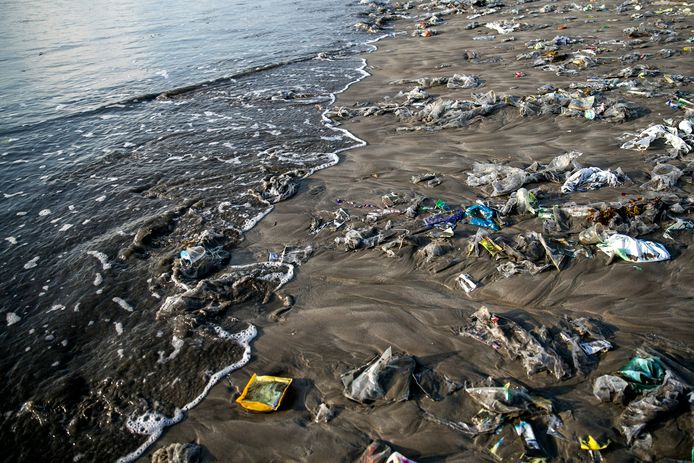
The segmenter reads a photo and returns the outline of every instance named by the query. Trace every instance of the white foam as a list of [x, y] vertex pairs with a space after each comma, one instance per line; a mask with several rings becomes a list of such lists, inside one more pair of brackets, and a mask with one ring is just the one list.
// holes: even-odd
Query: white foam
[[242, 232], [246, 232], [253, 228], [256, 224], [266, 216], [273, 210], [273, 206], [269, 206], [268, 208], [258, 214], [254, 217], [246, 220], [242, 226]]
[[51, 214], [51, 210], [49, 209], [43, 209], [37, 214], [40, 216], [46, 216]]
[[95, 199], [96, 202], [102, 202], [106, 200], [106, 195], [103, 195]]
[[64, 305], [56, 304], [51, 307], [51, 309], [49, 309], [47, 313], [53, 312], [56, 311], [64, 311], [66, 307]]
[[94, 286], [99, 286], [103, 282], [103, 278], [101, 274], [99, 273], [97, 273], [93, 282]]
[[123, 326], [121, 322], [114, 322], [114, 325], [117, 335], [120, 335], [119, 336], [123, 334]]
[[97, 251], [88, 251], [87, 254], [92, 256], [98, 259], [102, 265], [103, 270], [107, 270], [111, 268], [111, 266], [109, 262], [108, 261], [108, 257], [104, 253]]
[[6, 237], [5, 240], [9, 242], [10, 244], [15, 245], [17, 244], [17, 239], [15, 237], [11, 236], [10, 237]]
[[29, 269], [37, 267], [37, 263], [40, 258], [39, 256], [36, 256], [26, 263], [24, 265], [24, 269]]
[[58, 231], [60, 232], [64, 232], [68, 230], [73, 227], [73, 224], [64, 224]]
[[112, 297], [112, 301], [119, 305], [120, 307], [129, 312], [133, 312], [134, 311], [133, 307], [124, 300], [123, 299], [118, 297], [114, 297], [113, 299]]
[[21, 317], [16, 314], [17, 313], [12, 312], [8, 312], [6, 315], [7, 326], [11, 326], [11, 325], [15, 324], [21, 320]]
[[184, 344], [184, 340], [174, 335], [172, 339], [171, 343], [174, 349], [172, 353], [168, 357], [164, 357], [164, 351], [159, 351], [159, 358], [157, 362], [161, 364], [165, 363], [174, 359], [180, 352]]
[[253, 324], [246, 329], [238, 333], [230, 334], [217, 325], [212, 327], [216, 335], [223, 339], [237, 342], [244, 350], [243, 356], [239, 361], [224, 368], [213, 374], [201, 393], [192, 401], [180, 409], [176, 409], [174, 416], [170, 418], [154, 412], [149, 412], [137, 417], [131, 417], [127, 420], [126, 427], [133, 433], [149, 436], [145, 442], [137, 449], [131, 453], [118, 459], [116, 463], [128, 463], [136, 460], [141, 457], [144, 453], [161, 435], [164, 429], [181, 421], [184, 417], [186, 412], [198, 405], [207, 395], [213, 386], [230, 373], [246, 365], [250, 360], [251, 351], [250, 344], [257, 334], [257, 330]]

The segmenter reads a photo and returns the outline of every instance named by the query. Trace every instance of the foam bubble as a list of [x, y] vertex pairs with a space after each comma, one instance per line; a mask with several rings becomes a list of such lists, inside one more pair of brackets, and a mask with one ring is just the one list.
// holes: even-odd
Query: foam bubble
[[51, 210], [49, 209], [43, 209], [37, 214], [40, 216], [46, 216], [51, 214]]
[[26, 263], [24, 265], [24, 269], [31, 269], [37, 267], [37, 263], [40, 258], [39, 256], [36, 256]]
[[21, 317], [16, 314], [17, 313], [12, 312], [8, 312], [6, 315], [7, 326], [11, 326], [11, 325], [15, 324], [21, 320]]
[[73, 224], [65, 224], [57, 231], [62, 232], [64, 232], [68, 230], [73, 227]]
[[96, 202], [102, 202], [106, 200], [106, 195], [103, 195], [95, 199]]
[[120, 307], [129, 312], [133, 312], [134, 311], [133, 307], [129, 304], [123, 299], [118, 297], [114, 297], [113, 299], [112, 297], [112, 301], [119, 305]]
[[98, 259], [102, 265], [103, 270], [107, 270], [111, 268], [111, 266], [109, 262], [108, 261], [108, 257], [104, 253], [97, 251], [88, 251], [87, 254], [92, 256]]
[[120, 335], [119, 336], [123, 334], [123, 326], [121, 322], [114, 322], [114, 325], [117, 335]]
[[10, 244], [15, 245], [17, 244], [17, 239], [15, 237], [11, 236], [10, 237], [6, 237], [5, 240], [9, 242]]
[[103, 282], [103, 278], [101, 274], [99, 273], [97, 273], [93, 282], [94, 286], [99, 286]]

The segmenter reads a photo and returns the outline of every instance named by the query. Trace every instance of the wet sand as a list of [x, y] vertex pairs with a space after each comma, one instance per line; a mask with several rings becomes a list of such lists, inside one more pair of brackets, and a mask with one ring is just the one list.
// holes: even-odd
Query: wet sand
[[[459, 223], [451, 242], [461, 261], [436, 274], [420, 264], [413, 250], [393, 259], [376, 248], [346, 252], [332, 241], [339, 233], [309, 234], [312, 213], [337, 210], [336, 199], [379, 205], [381, 196], [390, 192], [415, 192], [456, 205], [469, 205], [489, 196], [464, 182], [474, 162], [504, 162], [523, 167], [573, 150], [582, 151], [581, 164], [623, 170], [633, 180], [615, 188], [566, 195], [549, 203], [618, 201], [641, 193], [651, 167], [645, 156], [665, 150], [633, 151], [620, 149], [622, 133], [639, 131], [665, 118], [684, 115], [664, 105], [667, 97], [647, 98], [631, 95], [626, 98], [651, 112], [621, 124], [552, 115], [522, 118], [516, 108], [505, 108], [464, 128], [399, 133], [396, 128], [404, 125], [390, 115], [356, 118], [341, 125], [368, 142], [368, 146], [343, 153], [341, 164], [303, 180], [298, 195], [280, 204], [247, 237], [245, 250], [234, 257], [237, 262], [249, 261], [286, 245], [314, 245], [314, 255], [280, 292], [295, 296], [296, 304], [278, 318], [270, 315], [282, 305], [278, 299], [256, 307], [252, 321], [259, 329], [250, 364], [228, 376], [182, 423], [169, 429], [149, 453], [169, 443], [195, 441], [205, 448], [205, 461], [354, 461], [373, 438], [382, 439], [414, 461], [496, 461], [487, 450], [497, 439], [491, 434], [473, 438], [423, 418], [423, 411], [452, 420], [466, 420], [479, 409], [461, 390], [435, 403], [416, 390], [406, 402], [369, 407], [345, 399], [339, 375], [370, 360], [390, 346], [459, 383], [479, 383], [489, 376], [502, 384], [508, 379], [552, 400], [556, 411], [564, 418], [566, 442], [547, 436], [542, 419], [533, 422], [538, 439], [553, 461], [589, 461], [575, 439], [590, 434], [612, 442], [602, 455], [610, 463], [636, 460], [615, 425], [622, 405], [600, 403], [592, 394], [593, 379], [620, 369], [644, 343], [656, 349], [689, 386], [694, 379], [692, 307], [694, 273], [691, 230], [680, 233], [673, 242], [662, 240], [662, 229], [644, 238], [666, 243], [674, 258], [669, 262], [634, 264], [621, 261], [606, 265], [607, 257], [596, 250], [592, 258], [576, 257], [559, 272], [553, 269], [534, 275], [520, 274], [504, 279], [490, 256], [466, 257], [465, 244], [478, 227]], [[617, 59], [627, 52], [653, 53], [653, 58], [637, 62], [670, 74], [694, 74], [691, 52], [661, 59], [655, 53], [662, 48], [682, 49], [692, 28], [692, 17], [664, 17], [680, 35], [676, 43], [648, 42], [633, 50], [619, 45], [602, 45], [609, 50], [598, 55], [605, 64], [581, 71], [577, 77], [560, 77], [533, 67], [531, 60], [517, 61], [515, 55], [531, 51], [524, 43], [537, 37], [548, 41], [559, 34], [584, 39], [583, 47], [596, 40], [625, 39], [622, 29], [660, 18], [630, 19], [633, 9], [619, 15], [612, 11], [574, 11], [532, 15], [544, 2], [508, 6], [499, 13], [475, 19], [482, 23], [511, 17], [512, 8], [520, 8], [529, 29], [510, 34], [516, 41], [502, 42], [504, 34], [491, 41], [472, 41], [473, 36], [496, 34], [488, 29], [465, 30], [467, 14], [446, 17], [435, 38], [410, 37], [414, 20], [399, 21], [397, 28], [409, 34], [379, 42], [377, 51], [367, 56], [371, 76], [339, 96], [337, 106], [369, 101], [374, 103], [415, 86], [387, 84], [393, 80], [460, 74], [478, 74], [486, 83], [479, 89], [450, 89], [440, 85], [426, 90], [434, 97], [468, 98], [471, 91], [523, 96], [536, 94], [539, 86], [550, 83], [562, 88], [593, 75], [605, 75], [628, 66]], [[455, 333], [481, 305], [528, 326], [555, 325], [565, 315], [598, 319], [613, 332], [614, 350], [603, 354], [593, 371], [561, 381], [543, 372], [528, 378], [520, 363], [503, 357], [485, 345]], [[279, 412], [254, 415], [232, 402], [253, 372], [296, 378]], [[687, 459], [692, 446], [692, 413], [685, 408], [649, 427], [658, 459]], [[543, 231], [540, 219], [527, 217], [493, 235], [512, 236], [526, 230]], [[441, 174], [442, 183], [434, 188], [411, 183], [410, 177], [432, 171]], [[482, 286], [468, 295], [457, 286], [455, 276], [467, 272]], [[322, 401], [336, 411], [329, 423], [313, 423], [313, 416]], [[692, 195], [691, 173], [680, 179], [680, 195]], [[520, 438], [503, 445], [510, 455], [522, 455]], [[479, 52], [479, 63], [462, 59], [465, 49]], [[678, 3], [660, 2], [643, 10], [674, 8]], [[537, 24], [550, 24], [546, 29], [532, 30]], [[354, 214], [366, 212], [343, 206]], [[559, 10], [569, 2], [557, 2]]]

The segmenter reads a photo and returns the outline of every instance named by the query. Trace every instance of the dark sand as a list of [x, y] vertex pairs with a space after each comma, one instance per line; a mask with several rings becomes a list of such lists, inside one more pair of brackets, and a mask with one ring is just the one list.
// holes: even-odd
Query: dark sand
[[[664, 149], [641, 152], [620, 149], [620, 134], [645, 128], [668, 117], [683, 118], [683, 112], [667, 108], [664, 97], [646, 98], [622, 93], [623, 97], [651, 111], [648, 115], [620, 124], [558, 116], [521, 117], [516, 108], [506, 108], [464, 128], [403, 133], [394, 130], [402, 124], [389, 115], [356, 119], [342, 125], [369, 144], [344, 154], [341, 163], [302, 182], [299, 195], [281, 204], [247, 236], [248, 259], [288, 244], [314, 243], [315, 255], [297, 271], [296, 278], [281, 290], [296, 297], [296, 305], [277, 322], [268, 315], [282, 305], [277, 300], [258, 308], [254, 322], [259, 328], [250, 364], [229, 376], [182, 423], [169, 429], [151, 451], [171, 443], [194, 441], [205, 447], [207, 461], [354, 461], [374, 437], [389, 442], [394, 449], [417, 461], [496, 461], [486, 450], [496, 441], [495, 436], [470, 437], [422, 418], [423, 410], [450, 419], [467, 421], [478, 409], [462, 390], [436, 403], [415, 392], [409, 401], [368, 408], [344, 398], [339, 374], [364, 363], [390, 346], [459, 382], [478, 383], [489, 376], [502, 382], [511, 379], [550, 399], [565, 421], [568, 443], [545, 435], [546, 419], [532, 422], [539, 440], [553, 461], [587, 461], [587, 454], [579, 450], [576, 438], [588, 434], [613, 441], [603, 454], [608, 462], [636, 461], [614, 424], [623, 406], [599, 403], [592, 393], [592, 380], [620, 369], [644, 342], [660, 351], [688, 385], [694, 378], [694, 358], [692, 354], [694, 275], [691, 232], [681, 232], [674, 241], [663, 241], [662, 229], [645, 238], [666, 243], [674, 258], [667, 262], [635, 265], [621, 261], [606, 266], [607, 257], [596, 250], [594, 258], [572, 258], [560, 273], [553, 269], [534, 276], [523, 274], [503, 278], [488, 255], [465, 257], [465, 242], [478, 228], [460, 223], [451, 241], [462, 261], [437, 274], [419, 266], [411, 251], [392, 259], [378, 249], [347, 252], [334, 245], [333, 238], [342, 234], [325, 231], [316, 238], [308, 233], [312, 212], [337, 210], [336, 199], [378, 204], [383, 193], [413, 191], [457, 205], [468, 205], [487, 196], [464, 182], [474, 161], [510, 162], [521, 167], [574, 150], [582, 151], [581, 164], [615, 169], [620, 166], [634, 182], [586, 193], [574, 193], [548, 202], [573, 201], [584, 204], [601, 200], [618, 201], [638, 192], [652, 166], [645, 158]], [[549, 28], [514, 32], [515, 41], [473, 41], [472, 36], [497, 34], [488, 29], [465, 30], [466, 15], [446, 16], [447, 23], [436, 27], [441, 35], [429, 38], [402, 36], [380, 42], [378, 51], [367, 56], [371, 76], [339, 96], [338, 105], [378, 101], [415, 85], [388, 86], [391, 80], [459, 74], [479, 74], [486, 86], [471, 91], [519, 95], [536, 94], [538, 87], [549, 82], [562, 88], [593, 75], [604, 75], [628, 66], [617, 58], [633, 50], [654, 55], [638, 63], [672, 74], [694, 75], [694, 61], [690, 52], [663, 59], [654, 54], [662, 48], [682, 49], [694, 23], [691, 16], [656, 16], [632, 20], [633, 6], [621, 15], [614, 12], [615, 2], [605, 2], [610, 11], [581, 11], [528, 15], [546, 2], [506, 6], [500, 13], [475, 19], [481, 23], [512, 17], [511, 10], [520, 7], [524, 24], [550, 24]], [[560, 381], [543, 372], [529, 378], [520, 364], [471, 339], [454, 334], [481, 305], [521, 322], [554, 325], [565, 315], [594, 317], [613, 329], [615, 349], [601, 356], [600, 364], [587, 375]], [[548, 41], [558, 34], [584, 39], [584, 44], [569, 47], [572, 51], [602, 40], [628, 40], [621, 31], [644, 22], [651, 26], [658, 19], [670, 22], [679, 35], [675, 43], [645, 42], [635, 50], [618, 45], [601, 45], [608, 50], [598, 55], [605, 64], [581, 71], [577, 77], [561, 77], [532, 67], [532, 61], [516, 61], [516, 54], [532, 51], [524, 43], [537, 37]], [[294, 377], [295, 381], [280, 412], [254, 415], [232, 402], [253, 372]], [[692, 413], [686, 408], [650, 426], [657, 458], [688, 459], [692, 444]], [[527, 230], [543, 231], [541, 219], [527, 218], [498, 232], [505, 237]], [[410, 176], [430, 171], [442, 174], [443, 183], [433, 189], [410, 183]], [[468, 296], [456, 285], [455, 277], [465, 271], [483, 285]], [[311, 421], [321, 401], [335, 410], [337, 415], [326, 424]], [[432, 96], [466, 98], [471, 89], [428, 88]], [[643, 3], [642, 12], [679, 7], [677, 2]], [[692, 195], [691, 173], [681, 178], [679, 195]], [[462, 59], [463, 51], [475, 49], [483, 62], [477, 64]], [[518, 439], [503, 446], [517, 458], [523, 449]], [[400, 21], [397, 28], [413, 31], [415, 21]], [[558, 184], [546, 184], [548, 190], [558, 191]], [[571, 3], [559, 1], [558, 11]], [[516, 79], [516, 70], [526, 74]]]

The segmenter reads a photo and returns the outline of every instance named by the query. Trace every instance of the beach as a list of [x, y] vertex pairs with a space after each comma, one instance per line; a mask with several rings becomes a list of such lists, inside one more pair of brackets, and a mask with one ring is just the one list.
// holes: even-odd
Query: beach
[[[409, 92], [418, 84], [391, 82], [458, 75], [478, 75], [484, 84], [474, 88], [427, 87], [423, 104], [436, 99], [465, 100], [492, 90], [505, 106], [451, 128], [421, 123], [387, 113], [374, 115], [354, 114], [338, 122], [368, 145], [342, 153], [338, 165], [299, 181], [297, 195], [281, 203], [250, 232], [232, 262], [241, 264], [286, 246], [313, 247], [311, 256], [279, 292], [294, 298], [289, 310], [280, 296], [241, 310], [258, 328], [250, 363], [229, 375], [179, 424], [170, 428], [148, 453], [172, 443], [195, 442], [204, 448], [204, 461], [356, 461], [372, 440], [379, 439], [415, 461], [497, 461], [489, 449], [499, 440], [494, 432], [470, 436], [444, 423], [466, 421], [480, 408], [463, 389], [490, 380], [499, 387], [510, 382], [552, 401], [553, 414], [562, 418], [564, 440], [548, 434], [547, 415], [528, 417], [548, 461], [592, 461], [578, 441], [590, 435], [608, 446], [601, 451], [606, 462], [687, 460], [692, 447], [691, 402], [683, 392], [676, 403], [646, 426], [651, 443], [628, 444], [617, 423], [626, 405], [600, 402], [592, 392], [596, 378], [619, 371], [643, 346], [653, 353], [687, 386], [694, 380], [692, 349], [692, 231], [683, 231], [670, 241], [661, 236], [675, 215], [685, 218], [690, 214], [691, 174], [686, 155], [668, 158], [685, 172], [676, 187], [645, 193], [656, 154], [666, 156], [668, 147], [655, 144], [646, 151], [622, 149], [624, 133], [639, 132], [666, 119], [683, 120], [686, 112], [664, 104], [677, 91], [684, 95], [691, 90], [691, 79], [658, 89], [650, 98], [621, 86], [604, 91], [643, 109], [621, 121], [590, 119], [582, 114], [521, 114], [507, 97], [527, 98], [547, 83], [563, 89], [594, 76], [616, 76], [626, 67], [645, 66], [621, 79], [643, 81], [669, 75], [691, 75], [694, 69], [687, 43], [692, 27], [692, 15], [680, 12], [686, 5], [675, 2], [626, 2], [618, 13], [614, 3], [579, 5], [561, 1], [548, 10], [539, 1], [509, 6], [473, 19], [467, 17], [494, 7], [470, 6], [444, 16], [433, 37], [412, 36], [420, 9], [409, 10], [412, 17], [395, 23], [401, 35], [378, 42], [378, 50], [366, 56], [370, 76], [339, 95], [335, 106], [349, 109], [398, 101], [397, 92]], [[469, 243], [480, 227], [460, 221], [445, 242], [445, 255], [423, 258], [419, 250], [430, 241], [402, 244], [392, 256], [377, 246], [358, 245], [348, 250], [337, 241], [351, 226], [310, 230], [312, 218], [346, 210], [352, 219], [385, 209], [381, 196], [394, 193], [410, 199], [418, 195], [445, 202], [453, 210], [480, 202], [501, 209], [509, 195], [491, 196], [489, 191], [467, 183], [476, 161], [527, 169], [534, 163], [547, 166], [554, 157], [575, 151], [581, 165], [621, 171], [627, 176], [616, 185], [583, 192], [561, 193], [559, 184], [542, 180], [525, 183], [544, 207], [652, 200], [662, 195], [676, 195], [657, 214], [658, 227], [638, 237], [664, 243], [672, 257], [666, 261], [643, 263], [613, 260], [593, 245], [590, 253], [577, 252], [541, 272], [501, 275], [498, 259], [481, 249], [477, 256], [469, 252]], [[560, 326], [563, 319], [594, 319], [613, 348], [594, 357], [589, 368], [558, 378], [544, 371], [530, 375], [519, 361], [460, 333], [480, 307], [533, 331]], [[407, 400], [392, 403], [360, 404], [345, 397], [339, 376], [372, 360], [390, 346], [462, 387], [436, 402], [412, 386]], [[253, 373], [295, 378], [280, 410], [270, 414], [249, 413], [233, 402]], [[551, 41], [561, 35], [578, 41], [558, 46], [559, 54], [591, 49], [595, 63], [560, 76], [517, 56], [538, 49], [531, 40]], [[513, 214], [491, 237], [507, 243], [528, 231], [553, 235], [537, 214]], [[577, 234], [591, 223], [574, 217], [568, 227], [554, 229], [554, 237], [577, 243]], [[503, 456], [516, 462], [528, 449], [518, 435], [500, 445]], [[414, 229], [399, 211], [375, 223], [379, 230]], [[629, 37], [624, 30], [640, 23], [646, 31], [669, 29], [677, 34], [654, 39], [651, 31]], [[483, 28], [485, 23], [502, 20], [521, 25], [507, 34]], [[413, 183], [411, 177], [435, 172], [441, 184]], [[313, 422], [321, 402], [334, 413], [328, 422]], [[461, 272], [480, 285], [468, 293], [457, 283]], [[667, 209], [677, 202], [683, 208]]]

